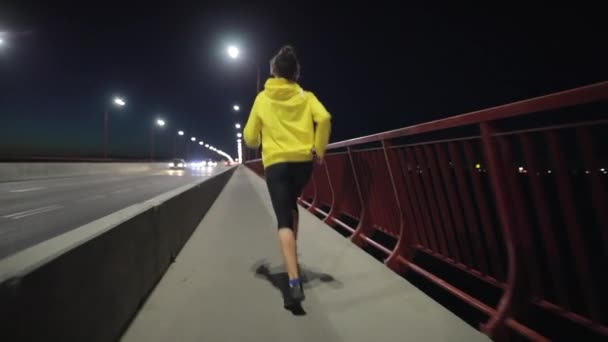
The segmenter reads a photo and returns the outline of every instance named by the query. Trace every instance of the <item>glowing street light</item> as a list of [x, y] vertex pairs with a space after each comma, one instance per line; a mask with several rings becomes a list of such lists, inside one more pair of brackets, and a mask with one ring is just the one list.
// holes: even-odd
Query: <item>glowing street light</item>
[[238, 105], [234, 105], [233, 108], [234, 111], [240, 111], [240, 106]]
[[[108, 159], [109, 132], [108, 124], [109, 118], [109, 113], [110, 109], [108, 105], [104, 113], [104, 158]], [[124, 99], [119, 97], [114, 97], [113, 102], [113, 104], [119, 107], [123, 107], [127, 104], [126, 103]], [[2, 44], [2, 38], [0, 38], [0, 47]]]
[[194, 142], [197, 140], [196, 137], [191, 137], [191, 141]]
[[[177, 136], [174, 136], [173, 143], [173, 157], [176, 158], [177, 156]], [[178, 136], [184, 136], [184, 134], [185, 134], [183, 130], [179, 130], [177, 133]]]
[[154, 160], [154, 148], [155, 150], [154, 141], [154, 128], [157, 127], [164, 127], [166, 124], [165, 120], [161, 119], [163, 118], [159, 118], [155, 120], [155, 124], [151, 126], [150, 133], [150, 161]]
[[204, 145], [203, 141], [199, 141], [199, 145], [203, 146]]
[[[232, 59], [235, 60], [240, 56], [240, 49], [235, 45], [229, 45], [227, 49], [228, 56]], [[256, 62], [255, 65], [257, 70], [257, 74], [256, 91], [258, 94], [260, 91], [260, 68], [259, 66]]]
[[242, 133], [237, 133], [237, 137], [240, 138], [242, 138]]
[[203, 145], [207, 148], [209, 148], [209, 144], [207, 144]]
[[233, 45], [232, 45], [228, 47], [227, 51], [230, 58], [235, 59], [240, 55], [240, 51], [239, 48]]
[[123, 99], [119, 97], [115, 97], [113, 101], [115, 102], [113, 103], [121, 107], [126, 105], [126, 103]]
[[236, 123], [235, 126], [236, 129], [240, 129], [241, 127], [242, 126], [238, 123]]
[[4, 41], [1, 37], [0, 39], [0, 45], [1, 47], [4, 43]]

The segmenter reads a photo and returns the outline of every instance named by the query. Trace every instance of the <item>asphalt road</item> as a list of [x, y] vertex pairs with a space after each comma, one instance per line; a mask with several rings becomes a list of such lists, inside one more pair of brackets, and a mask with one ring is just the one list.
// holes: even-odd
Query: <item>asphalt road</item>
[[0, 259], [33, 245], [71, 230], [134, 204], [142, 202], [161, 194], [191, 183], [197, 183], [226, 169], [222, 166], [180, 171], [165, 170], [127, 175], [105, 175], [85, 176], [29, 181], [0, 183]]

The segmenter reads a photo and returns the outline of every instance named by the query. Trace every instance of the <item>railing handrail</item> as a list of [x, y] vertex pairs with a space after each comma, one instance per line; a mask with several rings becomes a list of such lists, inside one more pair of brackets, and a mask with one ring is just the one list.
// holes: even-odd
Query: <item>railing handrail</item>
[[549, 110], [574, 106], [604, 100], [608, 100], [608, 81], [607, 81], [546, 95], [490, 108], [471, 112], [398, 129], [337, 142], [328, 145], [328, 149], [333, 149], [391, 139], [474, 124], [482, 122], [492, 121]]
[[[607, 204], [605, 156], [597, 153], [605, 143], [606, 109], [608, 102], [608, 81], [408, 127], [331, 144], [326, 163], [315, 167], [311, 179], [300, 198], [301, 204], [360, 247], [371, 247], [382, 256], [384, 264], [401, 274], [411, 273], [424, 278], [487, 316], [479, 321], [481, 331], [494, 338], [504, 340], [515, 334], [534, 341], [548, 341], [563, 333], [586, 332], [599, 338], [608, 336], [607, 311], [599, 304], [604, 284], [599, 276], [601, 265], [593, 260], [608, 248], [608, 215], [603, 209]], [[476, 293], [475, 283], [487, 285], [500, 292], [500, 299], [491, 304], [484, 300], [488, 294]], [[549, 317], [575, 323], [565, 330], [557, 325], [549, 327], [540, 321]], [[246, 164], [259, 175], [264, 175], [263, 163], [258, 159]], [[464, 128], [467, 133], [428, 135], [421, 134]], [[564, 112], [560, 109], [576, 109], [592, 103], [602, 105], [589, 110]], [[539, 316], [539, 321], [525, 320], [531, 306]], [[584, 175], [572, 175], [570, 164], [585, 170]], [[454, 274], [455, 269], [471, 278], [470, 285]], [[542, 115], [542, 120], [519, 120], [533, 113]], [[433, 263], [426, 263], [418, 255], [434, 258]]]

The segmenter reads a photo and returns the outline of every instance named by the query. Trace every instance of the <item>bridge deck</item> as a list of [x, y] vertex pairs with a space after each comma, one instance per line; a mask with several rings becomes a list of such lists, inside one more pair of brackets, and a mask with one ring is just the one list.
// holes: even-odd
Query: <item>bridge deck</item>
[[242, 166], [229, 182], [178, 257], [151, 295], [123, 337], [123, 341], [388, 341], [488, 341], [487, 337], [471, 327], [416, 288], [328, 227], [308, 212], [301, 210], [301, 231], [299, 244], [302, 268], [307, 280], [305, 287], [307, 298], [303, 305], [303, 311], [295, 314], [284, 309], [280, 289], [286, 286], [286, 275], [281, 261], [270, 202], [263, 181]]

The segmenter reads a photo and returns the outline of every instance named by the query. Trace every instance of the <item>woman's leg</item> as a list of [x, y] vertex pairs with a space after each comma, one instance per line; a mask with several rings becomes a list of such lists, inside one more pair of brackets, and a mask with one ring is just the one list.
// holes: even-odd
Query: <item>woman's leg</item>
[[297, 248], [295, 239], [293, 210], [293, 185], [291, 180], [289, 164], [285, 163], [271, 166], [266, 170], [266, 179], [271, 199], [278, 223], [278, 232], [280, 245], [285, 264], [290, 281], [299, 279], [297, 256]]
[[293, 200], [292, 201], [293, 205], [292, 209], [293, 221], [293, 228], [296, 241], [298, 237], [299, 220], [298, 199], [301, 195], [304, 188], [309, 181], [312, 171], [312, 163], [297, 163], [293, 165], [292, 176], [293, 176], [292, 183], [292, 188], [293, 192], [292, 196]]
[[294, 237], [297, 242], [298, 235], [299, 221], [299, 213], [296, 205], [295, 209], [292, 210], [293, 221], [293, 225]]
[[297, 253], [297, 246], [294, 232], [291, 228], [285, 227], [279, 229], [279, 236], [283, 257], [286, 265], [288, 276], [291, 281], [299, 279], [299, 275]]

